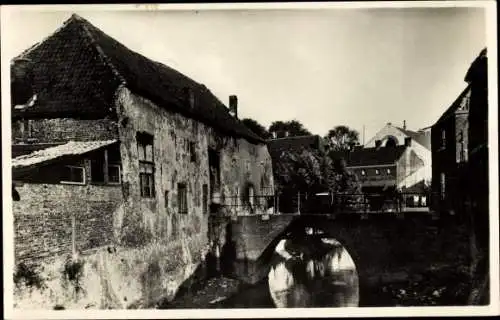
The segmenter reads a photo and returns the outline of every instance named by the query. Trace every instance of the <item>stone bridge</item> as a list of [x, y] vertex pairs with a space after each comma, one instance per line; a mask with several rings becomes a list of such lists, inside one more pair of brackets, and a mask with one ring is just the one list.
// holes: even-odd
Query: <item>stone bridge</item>
[[386, 214], [370, 215], [364, 219], [359, 215], [347, 214], [334, 216], [323, 214], [293, 215], [258, 215], [218, 218], [216, 223], [220, 229], [219, 237], [222, 248], [222, 260], [231, 262], [231, 275], [249, 283], [255, 283], [264, 278], [269, 271], [271, 255], [279, 241], [290, 232], [303, 232], [305, 228], [310, 227], [324, 231], [324, 236], [336, 239], [345, 247], [355, 262], [360, 280], [360, 284], [372, 284], [397, 274], [401, 278], [417, 275], [431, 268], [447, 265], [469, 263], [468, 228], [463, 222], [456, 219], [445, 218], [435, 219], [430, 213], [414, 212], [407, 212], [402, 216]]

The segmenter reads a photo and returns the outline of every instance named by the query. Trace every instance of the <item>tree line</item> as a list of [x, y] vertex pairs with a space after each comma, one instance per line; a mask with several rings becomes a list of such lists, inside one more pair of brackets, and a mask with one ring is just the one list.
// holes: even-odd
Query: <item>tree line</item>
[[[253, 132], [264, 139], [282, 138], [287, 137], [307, 136], [312, 134], [302, 123], [297, 120], [281, 121], [275, 121], [267, 128], [262, 125], [255, 120], [250, 118], [245, 118], [240, 121]], [[324, 141], [327, 149], [336, 151], [350, 149], [354, 146], [359, 144], [359, 133], [355, 130], [345, 125], [337, 125], [328, 131], [322, 138]]]

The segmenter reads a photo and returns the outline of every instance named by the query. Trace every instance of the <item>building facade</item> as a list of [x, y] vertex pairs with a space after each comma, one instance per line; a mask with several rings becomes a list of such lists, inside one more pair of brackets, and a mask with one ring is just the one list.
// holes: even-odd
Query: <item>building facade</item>
[[363, 192], [379, 192], [387, 189], [409, 191], [418, 187], [418, 185], [424, 178], [421, 174], [421, 170], [424, 166], [424, 162], [412, 148], [412, 142], [411, 138], [405, 138], [405, 145], [387, 146], [382, 146], [382, 141], [378, 140], [374, 148], [355, 147], [352, 151], [347, 151], [335, 154], [334, 157], [341, 157], [345, 159], [347, 168], [356, 174], [362, 186]]
[[465, 166], [468, 160], [468, 118], [471, 89], [467, 86], [449, 108], [445, 112], [432, 127], [432, 152], [433, 174], [432, 184], [433, 198], [433, 209], [437, 211], [446, 212], [453, 214], [463, 212], [464, 209], [462, 200], [465, 195], [463, 192], [467, 189], [465, 179]]

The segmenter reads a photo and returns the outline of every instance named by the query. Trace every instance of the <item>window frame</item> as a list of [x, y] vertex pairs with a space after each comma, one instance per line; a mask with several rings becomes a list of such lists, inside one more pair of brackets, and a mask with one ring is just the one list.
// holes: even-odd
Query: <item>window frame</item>
[[[107, 167], [108, 167], [108, 180], [107, 178], [108, 184], [113, 185], [119, 185], [122, 183], [121, 176], [121, 165], [119, 164], [113, 163], [109, 163]], [[109, 173], [109, 168], [112, 167], [117, 167], [118, 169], [118, 182], [114, 181], [111, 181], [111, 176]]]
[[[141, 198], [150, 199], [156, 197], [155, 182], [155, 174], [154, 151], [154, 136], [150, 134], [143, 132], [138, 132], [136, 137], [137, 143], [138, 160], [139, 168], [139, 185]], [[147, 178], [149, 190], [146, 195], [144, 181], [143, 177]], [[151, 159], [148, 159], [148, 146], [152, 147], [151, 148]]]
[[179, 214], [186, 214], [187, 216], [189, 209], [188, 211], [187, 190], [188, 192], [187, 184], [183, 182], [179, 182], [181, 183], [177, 183], [177, 210]]
[[61, 185], [62, 184], [75, 185], [86, 185], [87, 180], [86, 175], [86, 170], [85, 166], [79, 165], [81, 166], [75, 165], [64, 165], [65, 168], [74, 169], [81, 169], [82, 171], [83, 182], [76, 181], [72, 181], [60, 180]]

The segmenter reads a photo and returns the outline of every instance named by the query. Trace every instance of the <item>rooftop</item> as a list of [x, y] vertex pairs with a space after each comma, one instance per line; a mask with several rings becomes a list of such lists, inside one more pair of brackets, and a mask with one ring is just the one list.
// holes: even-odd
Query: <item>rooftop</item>
[[343, 158], [345, 160], [348, 167], [361, 166], [370, 166], [394, 164], [398, 161], [406, 149], [407, 147], [403, 145], [392, 147], [368, 148], [361, 148], [363, 147], [356, 148], [352, 151], [341, 151], [331, 152], [330, 155], [332, 158], [337, 159]]
[[[237, 119], [230, 114], [228, 108], [203, 85], [175, 70], [161, 63], [153, 61], [138, 53], [131, 50], [99, 29], [83, 18], [74, 14], [57, 30], [43, 41], [26, 50], [18, 58], [27, 58], [33, 62], [34, 90], [38, 98], [37, 104], [22, 111], [12, 110], [13, 117], [43, 118], [58, 117], [100, 118], [114, 115], [114, 106], [116, 90], [123, 85], [135, 93], [150, 100], [159, 106], [179, 113], [208, 125], [223, 133], [233, 136], [245, 138], [249, 141], [263, 143], [262, 139], [252, 132]], [[195, 102], [191, 105], [186, 92], [191, 92]]]
[[268, 140], [267, 143], [270, 155], [275, 160], [279, 159], [282, 153], [286, 151], [299, 151], [303, 148], [308, 149], [317, 149], [321, 148], [321, 140], [320, 136], [316, 135], [310, 135], [306, 136], [301, 136], [287, 137]]
[[45, 164], [64, 157], [80, 155], [108, 146], [117, 142], [117, 140], [107, 140], [105, 141], [70, 141], [67, 143], [43, 149], [31, 152], [31, 153], [19, 156], [12, 159], [12, 169], [14, 170], [34, 167]]

